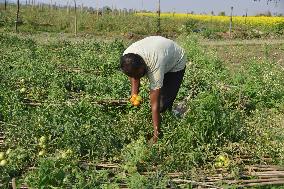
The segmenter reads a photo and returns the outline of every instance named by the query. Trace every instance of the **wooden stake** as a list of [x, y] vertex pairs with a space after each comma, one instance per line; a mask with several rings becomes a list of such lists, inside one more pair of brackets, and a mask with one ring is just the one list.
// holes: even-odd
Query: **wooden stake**
[[12, 180], [12, 189], [16, 189], [16, 181], [14, 177]]

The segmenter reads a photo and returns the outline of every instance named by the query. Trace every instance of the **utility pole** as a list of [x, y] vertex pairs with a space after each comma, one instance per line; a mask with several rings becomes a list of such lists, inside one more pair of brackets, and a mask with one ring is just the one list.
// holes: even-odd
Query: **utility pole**
[[245, 25], [247, 20], [247, 15], [248, 9], [246, 9], [245, 18]]
[[160, 19], [161, 15], [161, 11], [160, 0], [158, 0], [158, 12], [157, 10], [158, 14], [157, 29], [157, 34], [160, 34], [161, 30], [161, 26], [160, 22], [161, 18]]
[[230, 24], [229, 31], [229, 36], [231, 37], [232, 28], [232, 24], [233, 10], [233, 5], [231, 8]]
[[75, 36], [77, 36], [77, 9], [76, 0], [74, 0], [75, 12], [75, 24], [74, 22], [75, 26]]
[[98, 0], [96, 2], [96, 12], [98, 18], [99, 16], [99, 4]]
[[4, 10], [8, 9], [7, 8], [7, 0], [5, 0], [4, 5]]
[[16, 15], [15, 28], [16, 32], [18, 32], [18, 29], [19, 17], [20, 4], [19, 0], [17, 0], [17, 11]]
[[68, 0], [66, 6], [67, 13], [69, 13], [69, 8], [70, 4], [69, 6], [69, 0]]

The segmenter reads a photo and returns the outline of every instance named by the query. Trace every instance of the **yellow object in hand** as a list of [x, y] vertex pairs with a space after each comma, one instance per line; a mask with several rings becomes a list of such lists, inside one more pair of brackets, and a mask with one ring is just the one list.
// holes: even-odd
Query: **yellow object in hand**
[[142, 97], [136, 94], [133, 94], [130, 99], [130, 102], [135, 106], [139, 106], [142, 100]]
[[132, 103], [135, 101], [138, 95], [135, 94], [131, 96], [130, 101]]

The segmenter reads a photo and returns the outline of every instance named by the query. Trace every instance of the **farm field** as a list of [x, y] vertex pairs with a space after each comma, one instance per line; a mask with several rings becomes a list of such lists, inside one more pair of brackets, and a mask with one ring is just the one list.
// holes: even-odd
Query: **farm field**
[[[71, 23], [72, 18], [55, 22], [48, 18], [50, 27], [43, 27], [41, 17], [28, 18], [27, 9], [23, 9], [24, 24], [19, 27], [20, 33], [14, 33], [9, 17], [13, 12], [2, 14], [0, 32], [0, 188], [22, 187], [31, 188], [196, 188], [273, 188], [283, 188], [284, 140], [284, 50], [283, 35], [274, 33], [270, 36], [248, 38], [212, 38], [202, 33], [192, 31], [193, 21], [189, 20], [186, 30], [175, 30], [173, 26], [164, 29], [161, 34], [175, 40], [184, 48], [189, 59], [183, 83], [175, 104], [183, 104], [189, 110], [181, 117], [177, 117], [171, 112], [162, 113], [161, 136], [157, 144], [152, 144], [149, 140], [153, 132], [149, 99], [148, 80], [142, 81], [140, 94], [144, 100], [140, 107], [132, 107], [128, 101], [130, 94], [130, 84], [128, 78], [119, 69], [120, 56], [128, 45], [137, 40], [156, 33], [155, 18], [142, 17], [130, 31], [117, 25], [127, 19], [130, 25], [137, 17], [133, 15], [127, 15], [123, 17], [107, 15], [95, 24], [108, 20], [107, 25], [101, 25], [101, 31], [94, 30], [82, 24], [78, 34], [74, 36], [72, 26], [62, 29], [54, 23]], [[66, 11], [54, 10], [54, 15], [59, 14], [66, 15]], [[139, 26], [145, 19], [150, 27]], [[172, 19], [163, 21], [169, 23], [181, 23]], [[93, 16], [86, 12], [86, 17]], [[26, 22], [35, 19], [34, 23]]]
[[[187, 98], [186, 105], [191, 109], [181, 120], [170, 113], [163, 114], [163, 136], [158, 143], [149, 148], [147, 138], [152, 132], [148, 99], [148, 83], [144, 81], [141, 93], [145, 101], [140, 108], [134, 108], [127, 104], [118, 104], [128, 98], [130, 87], [127, 79], [118, 69], [118, 59], [128, 42], [117, 40], [109, 42], [75, 43], [64, 41], [42, 44], [29, 39], [24, 39], [8, 34], [1, 34], [1, 106], [1, 126], [6, 137], [2, 149], [5, 154], [6, 165], [1, 167], [2, 174], [1, 181], [8, 184], [12, 177], [17, 177], [17, 182], [37, 188], [50, 185], [64, 188], [70, 186], [87, 187], [85, 180], [90, 185], [101, 187], [118, 187], [123, 183], [132, 188], [139, 186], [166, 186], [170, 180], [165, 173], [182, 172], [191, 178], [194, 169], [214, 170], [221, 168], [235, 174], [236, 168], [240, 169], [246, 164], [238, 158], [249, 156], [251, 164], [282, 164], [283, 159], [283, 65], [264, 60], [255, 60], [245, 61], [232, 73], [224, 62], [214, 56], [205, 55], [195, 36], [183, 36], [179, 39], [186, 49], [192, 63], [188, 65], [185, 79], [178, 98], [178, 103]], [[98, 170], [96, 165], [107, 162], [120, 165], [115, 171]], [[225, 157], [226, 163], [219, 163], [218, 157]], [[143, 175], [142, 172], [151, 172], [151, 175]], [[159, 174], [165, 175], [161, 179]]]
[[[43, 32], [58, 33], [73, 33], [76, 25], [78, 34], [82, 33], [105, 37], [119, 36], [123, 35], [129, 38], [138, 38], [142, 36], [153, 35], [159, 30], [160, 34], [171, 38], [175, 38], [184, 33], [198, 33], [202, 38], [218, 40], [223, 39], [283, 39], [284, 17], [258, 17], [254, 16], [248, 17], [233, 17], [232, 30], [229, 35], [229, 26], [230, 16], [224, 16], [199, 15], [189, 14], [175, 14], [165, 13], [161, 14], [160, 25], [160, 30], [157, 26], [157, 15], [153, 13], [122, 12], [117, 10], [103, 14], [103, 16], [98, 16], [95, 10], [79, 9], [75, 13], [74, 8], [65, 9], [63, 8], [51, 8], [47, 6], [41, 8], [25, 5], [21, 7], [19, 15], [19, 30], [24, 33], [34, 34]], [[10, 4], [6, 11], [0, 11], [0, 28], [6, 32], [10, 32], [15, 30], [15, 25], [16, 5]], [[0, 9], [3, 9], [3, 4], [0, 4]], [[75, 24], [75, 14], [77, 25]]]
[[206, 49], [210, 49], [209, 53], [213, 54], [225, 62], [227, 66], [240, 66], [244, 63], [252, 60], [259, 61], [267, 61], [276, 63], [282, 65], [284, 64], [284, 49], [283, 47], [284, 41], [280, 40], [238, 40], [222, 41], [204, 40], [200, 40], [200, 44]]

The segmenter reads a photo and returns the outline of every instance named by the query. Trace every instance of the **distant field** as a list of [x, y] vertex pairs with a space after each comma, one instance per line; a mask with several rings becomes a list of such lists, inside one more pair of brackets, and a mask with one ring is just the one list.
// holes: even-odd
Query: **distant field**
[[[154, 35], [159, 31], [161, 35], [174, 38], [182, 34], [196, 33], [206, 39], [237, 39], [278, 38], [283, 38], [284, 30], [284, 17], [233, 17], [232, 31], [229, 35], [229, 16], [192, 15], [192, 14], [163, 13], [161, 16], [161, 25], [159, 30], [157, 22], [157, 14], [151, 13], [136, 13], [108, 12], [98, 16], [95, 11], [77, 9], [77, 30], [78, 34], [88, 34], [104, 36], [114, 36], [123, 35], [129, 38], [139, 38], [139, 36]], [[69, 9], [57, 8], [51, 9], [46, 6], [41, 8], [28, 6], [22, 6], [20, 12], [20, 20], [19, 31], [31, 33], [41, 32], [70, 33], [74, 33], [75, 27], [75, 16], [74, 9]], [[14, 31], [16, 7], [15, 5], [9, 5], [6, 11], [3, 10], [3, 3], [0, 15], [0, 29], [7, 31]]]
[[[162, 129], [163, 135], [157, 144], [150, 147], [146, 140], [152, 133], [147, 81], [143, 80], [140, 93], [144, 100], [141, 107], [136, 108], [127, 103], [130, 88], [128, 78], [121, 73], [118, 68], [119, 57], [130, 41], [119, 39], [104, 41], [89, 40], [81, 37], [63, 38], [61, 34], [52, 34], [50, 40], [43, 34], [32, 35], [0, 34], [0, 40], [0, 80], [0, 134], [6, 136], [0, 146], [1, 159], [0, 166], [0, 188], [10, 188], [9, 182], [15, 177], [18, 185], [26, 185], [32, 188], [51, 187], [67, 188], [72, 187], [83, 188], [91, 185], [100, 188], [117, 188], [122, 187], [135, 188], [164, 188], [170, 185], [183, 188], [192, 186], [192, 179], [203, 182], [205, 178], [216, 173], [224, 175], [233, 180], [239, 179], [243, 174], [250, 174], [247, 170], [247, 166], [264, 165], [283, 166], [284, 139], [283, 126], [284, 98], [284, 73], [283, 66], [267, 59], [240, 59], [239, 65], [231, 69], [229, 57], [219, 58], [205, 46], [200, 46], [198, 37], [193, 35], [179, 37], [177, 41], [184, 47], [189, 58], [185, 78], [176, 102], [183, 102], [189, 110], [182, 119], [175, 117], [170, 112], [163, 114]], [[209, 186], [225, 187], [228, 182], [221, 178]], [[237, 50], [243, 56], [249, 48]], [[254, 176], [254, 180], [245, 180], [251, 183], [260, 177]], [[189, 179], [182, 182], [175, 177]], [[284, 179], [279, 178], [278, 183], [284, 183]]]
[[[284, 24], [284, 17], [280, 17], [256, 16], [246, 16], [248, 17], [242, 16], [233, 16], [233, 23], [235, 24], [239, 24], [251, 26], [258, 26], [273, 27], [278, 25], [279, 24]], [[163, 18], [185, 19], [191, 19], [208, 22], [214, 22], [229, 23], [230, 21], [230, 16], [225, 16], [205, 15], [186, 14], [176, 13], [162, 13], [161, 16]], [[137, 13], [137, 15], [142, 16], [152, 16], [156, 17], [158, 15], [155, 13]]]

